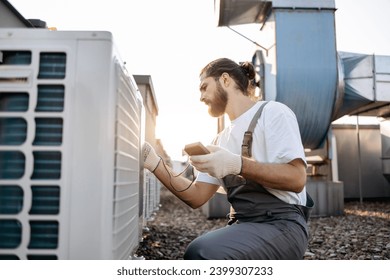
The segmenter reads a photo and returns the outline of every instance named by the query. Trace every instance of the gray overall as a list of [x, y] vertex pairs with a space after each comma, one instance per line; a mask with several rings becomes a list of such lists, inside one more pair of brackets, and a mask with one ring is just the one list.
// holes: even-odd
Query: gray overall
[[[308, 235], [307, 222], [310, 210], [314, 203], [307, 193], [307, 206], [289, 204], [281, 200], [269, 192], [261, 185], [237, 175], [229, 175], [223, 178], [228, 199], [232, 206], [230, 217], [229, 226], [202, 235], [191, 242], [185, 252], [184, 259], [234, 259], [238, 260], [283, 259], [289, 260], [296, 259], [302, 259], [307, 247]], [[251, 157], [252, 134], [257, 121], [260, 117], [264, 103], [254, 117], [244, 137], [242, 148], [242, 156]]]

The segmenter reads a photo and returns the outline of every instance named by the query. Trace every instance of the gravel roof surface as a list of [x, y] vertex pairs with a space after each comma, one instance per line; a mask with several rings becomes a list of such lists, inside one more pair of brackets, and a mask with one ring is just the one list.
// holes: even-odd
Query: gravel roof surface
[[[390, 260], [390, 201], [366, 201], [362, 203], [354, 201], [344, 203], [344, 215], [331, 217], [311, 218], [309, 222], [310, 234], [309, 247], [304, 258], [308, 260], [356, 260], [360, 259], [367, 260]], [[203, 233], [226, 225], [226, 219], [207, 219], [200, 209], [192, 209], [175, 197], [164, 188], [161, 188], [160, 207], [152, 219], [147, 222], [147, 230], [144, 231], [143, 239], [136, 254], [148, 260], [178, 260], [183, 259], [184, 250], [191, 240]]]

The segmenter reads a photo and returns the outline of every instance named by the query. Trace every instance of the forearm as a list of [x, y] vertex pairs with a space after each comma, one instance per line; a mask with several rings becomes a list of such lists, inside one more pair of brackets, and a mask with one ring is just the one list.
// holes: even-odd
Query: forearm
[[296, 159], [290, 162], [285, 164], [269, 163], [261, 163], [257, 162], [250, 158], [242, 157], [242, 164], [241, 175], [245, 178], [256, 182], [261, 184], [266, 187], [285, 191], [297, 192], [295, 193], [301, 192], [306, 182], [306, 168], [301, 159]]
[[154, 172], [154, 174], [164, 186], [172, 192], [176, 196], [185, 203], [194, 209], [199, 207], [209, 200], [218, 188], [208, 184], [193, 182], [181, 175], [179, 176], [175, 176], [170, 168], [164, 164], [165, 163], [161, 160]]

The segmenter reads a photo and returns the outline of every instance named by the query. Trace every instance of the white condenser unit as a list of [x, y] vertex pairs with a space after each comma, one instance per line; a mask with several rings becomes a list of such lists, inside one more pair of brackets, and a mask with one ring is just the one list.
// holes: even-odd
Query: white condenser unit
[[54, 31], [34, 29], [0, 29], [0, 259], [132, 259], [141, 239], [143, 216], [143, 172], [140, 164], [142, 115], [142, 98], [132, 76], [127, 73], [116, 50], [111, 33], [87, 31]]
[[161, 182], [156, 178], [154, 174], [149, 171], [145, 169], [144, 178], [144, 185], [145, 183], [144, 192], [143, 208], [144, 216], [143, 214], [144, 225], [147, 229], [147, 222], [154, 220], [154, 215], [159, 209], [160, 202], [160, 198]]

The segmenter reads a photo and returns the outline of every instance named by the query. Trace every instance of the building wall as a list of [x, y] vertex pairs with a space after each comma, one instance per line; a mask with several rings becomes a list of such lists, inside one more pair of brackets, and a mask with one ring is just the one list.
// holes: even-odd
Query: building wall
[[163, 157], [164, 161], [169, 165], [171, 165], [171, 160], [169, 156], [164, 149], [163, 144], [161, 140], [156, 138], [155, 129], [156, 131], [156, 121], [158, 114], [158, 107], [151, 76], [149, 75], [134, 75], [134, 78], [141, 93], [143, 100], [145, 111], [145, 140], [153, 146], [158, 154]]
[[156, 139], [155, 133], [156, 121], [157, 114], [158, 114], [156, 106], [154, 104], [152, 96], [150, 92], [149, 86], [145, 84], [139, 84], [137, 81], [138, 87], [142, 95], [144, 104], [145, 112], [145, 139], [146, 141], [154, 144]]
[[23, 18], [11, 4], [7, 1], [1, 0], [0, 3], [0, 28], [20, 28], [31, 27], [31, 26], [27, 20]]

